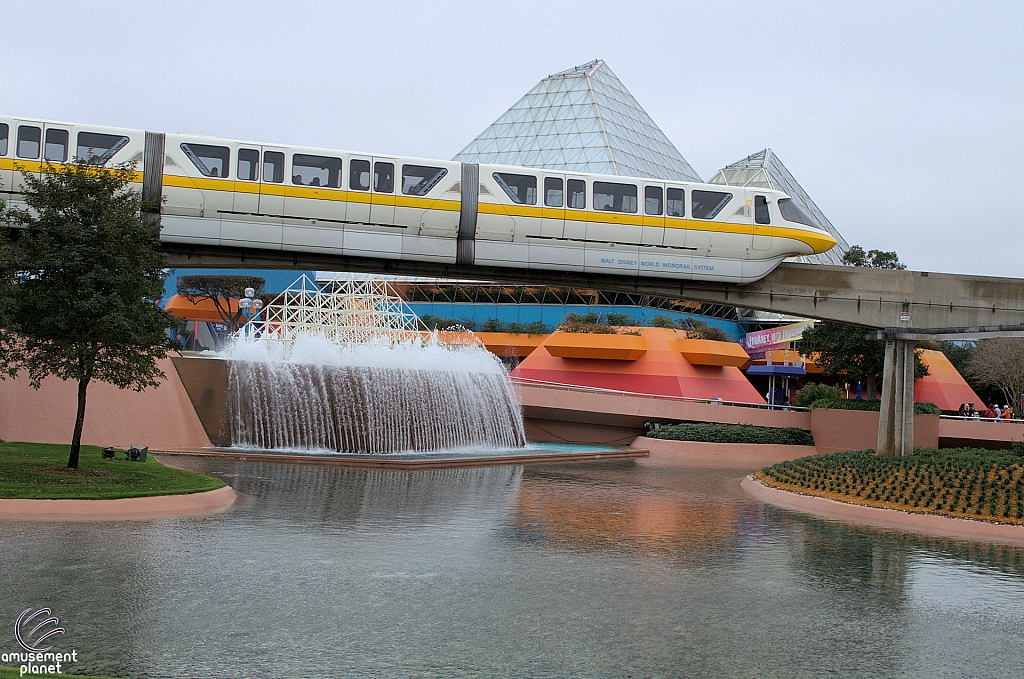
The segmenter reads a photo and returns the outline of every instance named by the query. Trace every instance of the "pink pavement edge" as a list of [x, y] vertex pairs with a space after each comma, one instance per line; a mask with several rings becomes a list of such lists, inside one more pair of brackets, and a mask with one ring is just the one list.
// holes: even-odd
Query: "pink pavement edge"
[[1024, 547], [1024, 526], [992, 523], [982, 521], [864, 506], [769, 487], [749, 475], [741, 481], [741, 486], [745, 492], [767, 503], [783, 508], [797, 511], [817, 517], [935, 536]]
[[229, 509], [236, 500], [236, 494], [229, 485], [215, 490], [198, 493], [104, 500], [0, 499], [0, 520], [61, 521], [111, 521], [144, 520], [213, 514]]

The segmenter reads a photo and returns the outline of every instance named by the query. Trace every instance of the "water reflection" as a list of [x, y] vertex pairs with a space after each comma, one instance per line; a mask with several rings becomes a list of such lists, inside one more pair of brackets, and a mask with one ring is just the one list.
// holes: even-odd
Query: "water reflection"
[[298, 530], [317, 529], [338, 530], [356, 527], [365, 523], [418, 522], [456, 522], [467, 516], [475, 516], [486, 507], [501, 506], [501, 500], [516, 488], [522, 473], [521, 466], [478, 467], [408, 471], [381, 469], [359, 469], [328, 465], [289, 464], [235, 460], [219, 461], [215, 464], [203, 459], [192, 459], [182, 465], [209, 473], [216, 473], [229, 481], [235, 490], [257, 500], [245, 508], [253, 518], [289, 521]]
[[[717, 558], [728, 558], [738, 540], [740, 517], [745, 507], [737, 503], [707, 502], [703, 495], [655, 485], [642, 484], [635, 461], [602, 464], [574, 464], [534, 466], [523, 474], [510, 523], [510, 537], [524, 542], [541, 543], [548, 547], [582, 550], [608, 550], [692, 562], [704, 562]], [[612, 482], [609, 475], [637, 477], [635, 482]]]
[[357, 470], [340, 467], [181, 457], [188, 467], [222, 476], [248, 499], [234, 510], [216, 516], [125, 524], [0, 524], [0, 624], [29, 606], [51, 605], [69, 629], [65, 643], [84, 659], [75, 671], [132, 677], [219, 676], [501, 676], [655, 677], [786, 676], [1019, 676], [1024, 673], [1024, 584], [1022, 550], [920, 537], [817, 520], [765, 506], [740, 492], [738, 472], [658, 466], [632, 461], [418, 471]]

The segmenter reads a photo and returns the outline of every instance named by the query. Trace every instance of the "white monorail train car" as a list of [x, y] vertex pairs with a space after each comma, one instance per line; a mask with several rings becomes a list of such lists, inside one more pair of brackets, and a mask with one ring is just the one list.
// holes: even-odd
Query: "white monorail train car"
[[4, 196], [16, 204], [23, 184], [18, 168], [37, 173], [45, 162], [62, 163], [79, 156], [107, 165], [135, 160], [144, 196], [162, 196], [162, 240], [167, 242], [495, 266], [746, 283], [765, 276], [787, 257], [824, 252], [836, 244], [831, 235], [815, 226], [803, 210], [779, 191], [516, 167], [431, 160], [229, 140], [0, 116], [0, 180]]

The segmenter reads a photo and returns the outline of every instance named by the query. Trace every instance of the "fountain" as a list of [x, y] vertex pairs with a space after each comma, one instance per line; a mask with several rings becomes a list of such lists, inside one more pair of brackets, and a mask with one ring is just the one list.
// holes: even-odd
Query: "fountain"
[[526, 445], [520, 408], [502, 364], [469, 333], [455, 333], [442, 340], [439, 334], [418, 331], [418, 320], [379, 279], [355, 277], [337, 281], [323, 289], [303, 277], [265, 308], [259, 318], [243, 327], [226, 354], [225, 423], [231, 446], [247, 448], [374, 454], [466, 448], [517, 448]]

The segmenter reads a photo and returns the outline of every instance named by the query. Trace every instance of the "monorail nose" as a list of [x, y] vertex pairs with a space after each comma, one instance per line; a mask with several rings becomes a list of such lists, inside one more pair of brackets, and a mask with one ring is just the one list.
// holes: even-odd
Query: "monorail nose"
[[832, 236], [825, 232], [809, 233], [805, 241], [813, 250], [814, 254], [820, 254], [829, 250], [837, 244], [837, 240]]

